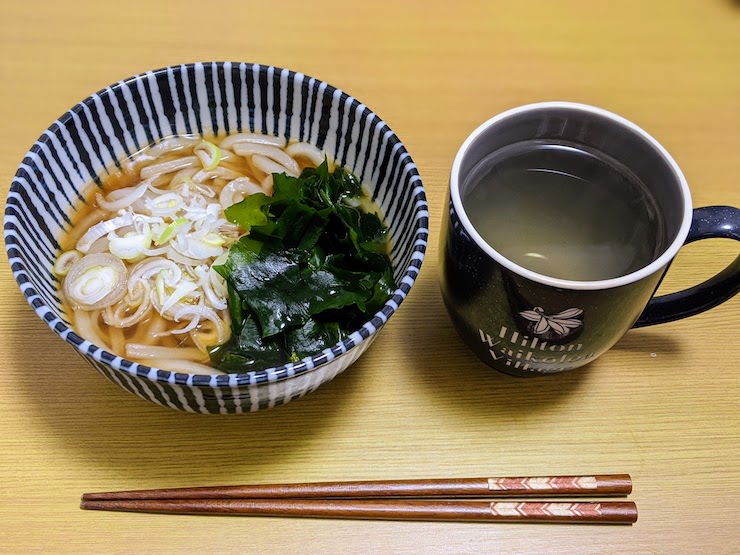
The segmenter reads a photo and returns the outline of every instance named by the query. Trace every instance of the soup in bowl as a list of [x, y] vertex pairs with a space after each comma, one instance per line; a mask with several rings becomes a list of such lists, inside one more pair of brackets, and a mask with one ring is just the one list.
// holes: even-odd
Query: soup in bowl
[[255, 64], [214, 62], [168, 67], [123, 80], [87, 98], [53, 123], [28, 152], [11, 185], [5, 212], [5, 240], [12, 271], [29, 303], [50, 328], [78, 351], [107, 378], [135, 395], [166, 407], [200, 413], [242, 413], [275, 406], [305, 395], [349, 367], [366, 349], [407, 296], [421, 268], [428, 234], [428, 214], [423, 185], [410, 155], [389, 127], [362, 103], [324, 82], [289, 70]]

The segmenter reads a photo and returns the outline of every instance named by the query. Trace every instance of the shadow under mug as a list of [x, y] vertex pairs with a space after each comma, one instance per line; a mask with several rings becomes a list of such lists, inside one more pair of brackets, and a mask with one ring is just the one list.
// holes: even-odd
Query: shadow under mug
[[[676, 162], [656, 140], [630, 121], [599, 108], [567, 102], [547, 102], [518, 107], [491, 118], [476, 129], [462, 144], [452, 164], [448, 202], [440, 238], [442, 297], [455, 327], [464, 341], [482, 361], [501, 372], [526, 377], [559, 372], [583, 366], [609, 350], [630, 328], [662, 323], [694, 315], [728, 300], [740, 290], [740, 256], [714, 278], [684, 291], [654, 298], [661, 279], [682, 245], [700, 239], [721, 237], [740, 240], [740, 210], [725, 205], [692, 209], [689, 187]], [[572, 281], [538, 274], [510, 261], [486, 242], [471, 223], [463, 205], [467, 178], [479, 162], [497, 150], [525, 140], [567, 142], [600, 152], [626, 166], [650, 191], [664, 222], [666, 239], [662, 250], [647, 265], [624, 276], [596, 281]]]

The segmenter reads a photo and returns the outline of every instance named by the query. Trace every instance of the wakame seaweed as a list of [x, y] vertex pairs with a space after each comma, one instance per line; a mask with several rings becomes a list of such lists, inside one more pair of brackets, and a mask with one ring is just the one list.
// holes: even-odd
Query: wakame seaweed
[[388, 252], [387, 229], [377, 215], [358, 208], [363, 194], [358, 178], [339, 166], [331, 172], [326, 160], [318, 168], [306, 168], [299, 177], [273, 173], [273, 196], [255, 193], [224, 210], [226, 217], [248, 233], [231, 246], [225, 262], [213, 267], [227, 282], [232, 329], [230, 341], [209, 350], [212, 364], [225, 372], [240, 372], [274, 366], [306, 357], [340, 341], [380, 309], [395, 289]]

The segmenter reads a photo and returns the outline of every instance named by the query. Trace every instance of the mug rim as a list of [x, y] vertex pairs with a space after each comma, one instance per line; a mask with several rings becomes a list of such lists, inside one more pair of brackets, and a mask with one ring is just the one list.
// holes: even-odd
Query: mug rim
[[[459, 148], [453, 161], [450, 177], [450, 197], [459, 219], [465, 231], [483, 252], [507, 269], [532, 281], [550, 286], [575, 290], [595, 290], [615, 288], [633, 283], [653, 274], [668, 264], [676, 255], [685, 242], [691, 224], [693, 211], [690, 191], [685, 176], [676, 162], [664, 147], [653, 137], [639, 126], [623, 117], [604, 109], [581, 103], [562, 101], [548, 101], [528, 104], [509, 109], [490, 118], [481, 124], [467, 137]], [[460, 170], [463, 158], [471, 146], [486, 130], [504, 120], [521, 113], [544, 109], [565, 109], [592, 113], [598, 115], [626, 128], [649, 143], [664, 160], [672, 171], [684, 202], [684, 211], [679, 229], [668, 247], [650, 263], [637, 270], [615, 278], [581, 281], [556, 278], [530, 270], [508, 259], [486, 242], [472, 224], [464, 208], [460, 192]]]

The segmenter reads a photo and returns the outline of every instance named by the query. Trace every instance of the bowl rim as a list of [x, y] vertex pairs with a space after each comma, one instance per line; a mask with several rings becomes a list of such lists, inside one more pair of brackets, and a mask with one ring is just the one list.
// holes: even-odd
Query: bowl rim
[[[214, 388], [274, 383], [300, 376], [322, 367], [365, 342], [371, 341], [405, 299], [420, 272], [429, 241], [429, 209], [423, 184], [416, 165], [396, 133], [368, 106], [339, 88], [312, 76], [277, 66], [249, 62], [207, 61], [164, 66], [154, 70], [147, 70], [118, 81], [88, 96], [67, 110], [49, 125], [25, 154], [8, 191], [4, 213], [4, 242], [12, 274], [28, 303], [53, 332], [83, 355], [122, 373], [146, 379], [151, 382]], [[295, 362], [289, 362], [282, 365], [236, 373], [210, 374], [194, 374], [167, 370], [132, 361], [111, 352], [83, 338], [55, 314], [36, 290], [28, 275], [34, 273], [14, 251], [22, 247], [8, 223], [8, 217], [17, 217], [11, 211], [10, 197], [24, 187], [17, 181], [23, 165], [34, 166], [33, 155], [39, 152], [42, 145], [49, 143], [56, 128], [62, 127], [67, 120], [98, 98], [109, 95], [118, 88], [173, 70], [185, 71], [189, 74], [206, 66], [227, 69], [244, 66], [253, 71], [286, 74], [292, 79], [298, 77], [313, 81], [323, 87], [324, 98], [339, 94], [343, 102], [355, 102], [372, 117], [372, 124], [386, 131], [370, 137], [372, 141], [386, 138], [394, 151], [399, 151], [400, 167], [405, 168], [410, 176], [412, 211], [411, 229], [413, 239], [409, 264], [405, 267], [393, 293], [380, 310], [360, 327], [341, 341], [319, 352]], [[399, 170], [398, 176], [405, 174]]]

